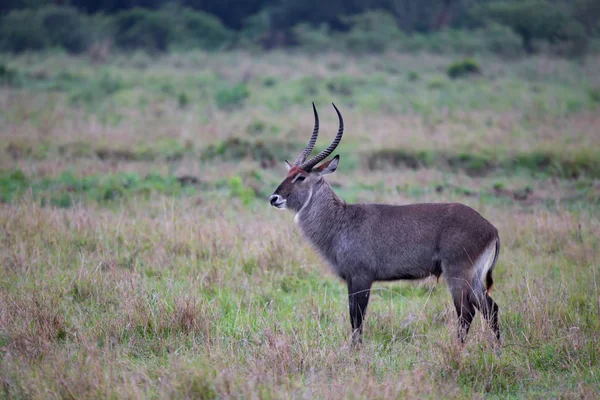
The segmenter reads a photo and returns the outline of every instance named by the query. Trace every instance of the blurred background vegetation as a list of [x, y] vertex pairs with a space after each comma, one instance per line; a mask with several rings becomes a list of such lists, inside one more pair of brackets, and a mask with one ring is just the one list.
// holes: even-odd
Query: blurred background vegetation
[[314, 0], [98, 0], [7, 0], [0, 5], [0, 50], [16, 53], [51, 48], [61, 48], [70, 53], [89, 52], [99, 59], [114, 51], [142, 50], [153, 54], [173, 50], [202, 49], [207, 50], [297, 48], [310, 51], [337, 50], [350, 53], [377, 53], [394, 50], [448, 53], [494, 53], [506, 57], [517, 57], [534, 53], [547, 53], [568, 57], [579, 57], [588, 52], [598, 50], [600, 33], [600, 2], [595, 0], [331, 0], [326, 2]]

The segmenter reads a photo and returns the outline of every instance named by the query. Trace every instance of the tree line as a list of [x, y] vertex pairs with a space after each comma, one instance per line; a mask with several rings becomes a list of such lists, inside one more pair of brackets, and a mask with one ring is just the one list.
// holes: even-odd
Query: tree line
[[54, 47], [61, 47], [72, 52], [84, 51], [93, 43], [109, 39], [117, 48], [138, 48], [154, 52], [179, 47], [212, 49], [255, 46], [265, 48], [296, 46], [332, 45], [335, 39], [347, 48], [379, 51], [400, 46], [418, 47], [419, 40], [458, 41], [459, 31], [486, 35], [480, 40], [496, 42], [480, 45], [492, 51], [502, 45], [513, 46], [518, 38], [520, 51], [532, 53], [546, 47], [570, 56], [586, 53], [590, 39], [600, 38], [600, 1], [595, 0], [288, 0], [5, 0], [0, 6], [0, 50], [16, 52]]

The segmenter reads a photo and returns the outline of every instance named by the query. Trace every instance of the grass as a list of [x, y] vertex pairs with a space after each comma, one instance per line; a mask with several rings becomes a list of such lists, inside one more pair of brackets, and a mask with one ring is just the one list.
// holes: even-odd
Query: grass
[[[475, 59], [482, 73], [456, 81], [443, 76], [454, 59], [426, 54], [388, 54], [379, 58], [354, 58], [332, 53], [315, 58], [300, 54], [275, 52], [258, 56], [234, 52], [216, 54], [192, 53], [150, 59], [143, 54], [115, 55], [104, 65], [59, 54], [34, 54], [0, 59], [0, 155], [0, 393], [6, 398], [220, 398], [224, 397], [295, 398], [597, 398], [600, 394], [600, 303], [598, 257], [600, 246], [600, 185], [597, 86], [597, 57], [577, 62], [533, 57], [509, 62], [491, 58]], [[293, 159], [312, 131], [311, 101], [316, 101], [321, 119], [321, 148], [333, 137], [338, 125], [330, 101], [341, 107], [346, 127], [339, 171], [329, 179], [343, 200], [396, 203], [458, 201], [473, 206], [498, 227], [503, 242], [492, 294], [499, 305], [503, 344], [495, 346], [488, 329], [477, 316], [464, 349], [454, 339], [456, 317], [444, 281], [377, 283], [372, 295], [362, 348], [351, 350], [346, 289], [300, 235], [291, 215], [270, 208], [266, 199], [285, 175], [283, 159]]]

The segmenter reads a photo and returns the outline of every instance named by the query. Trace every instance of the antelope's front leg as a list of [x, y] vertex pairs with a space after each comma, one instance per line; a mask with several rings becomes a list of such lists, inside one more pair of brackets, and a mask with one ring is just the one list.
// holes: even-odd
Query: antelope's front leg
[[349, 306], [350, 318], [352, 329], [352, 344], [355, 345], [362, 343], [362, 332], [363, 322], [366, 312], [369, 300], [370, 292], [372, 281], [365, 279], [354, 279], [350, 278], [347, 280], [348, 288]]

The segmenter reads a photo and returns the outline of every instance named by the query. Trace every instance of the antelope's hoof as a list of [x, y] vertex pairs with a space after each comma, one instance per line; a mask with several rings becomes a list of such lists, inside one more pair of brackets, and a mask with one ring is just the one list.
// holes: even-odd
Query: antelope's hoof
[[351, 346], [352, 348], [356, 348], [362, 345], [362, 336], [360, 331], [356, 330], [352, 332], [351, 339]]

